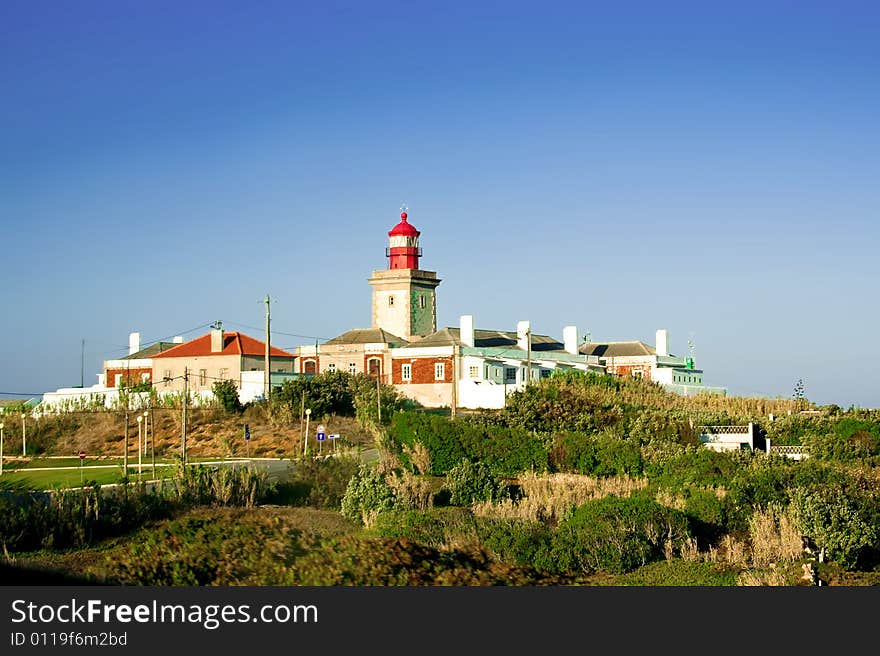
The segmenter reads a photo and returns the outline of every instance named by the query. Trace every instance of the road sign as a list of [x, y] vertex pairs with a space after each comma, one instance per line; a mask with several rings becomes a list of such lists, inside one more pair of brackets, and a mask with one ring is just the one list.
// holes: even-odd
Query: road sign
[[319, 433], [324, 433], [325, 431], [325, 426], [322, 424], [317, 426], [316, 431]]
[[244, 435], [246, 440], [250, 440], [250, 436], [249, 425], [246, 423], [244, 427]]
[[84, 450], [80, 450], [78, 455], [81, 460], [84, 460], [86, 457], [86, 453]]
[[317, 440], [320, 441], [324, 441], [326, 437], [326, 434], [323, 432], [318, 432], [317, 435]]
[[331, 434], [327, 437], [329, 437], [329, 439], [337, 439], [340, 437], [339, 434]]

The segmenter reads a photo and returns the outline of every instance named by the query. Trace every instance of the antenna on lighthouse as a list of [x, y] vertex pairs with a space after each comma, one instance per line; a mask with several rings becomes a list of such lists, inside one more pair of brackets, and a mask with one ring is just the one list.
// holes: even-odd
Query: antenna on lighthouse
[[688, 341], [689, 356], [692, 358], [694, 357], [695, 347], [694, 337], [694, 333], [691, 331]]
[[406, 202], [402, 200], [400, 207], [401, 212], [404, 213], [408, 212], [408, 206]]

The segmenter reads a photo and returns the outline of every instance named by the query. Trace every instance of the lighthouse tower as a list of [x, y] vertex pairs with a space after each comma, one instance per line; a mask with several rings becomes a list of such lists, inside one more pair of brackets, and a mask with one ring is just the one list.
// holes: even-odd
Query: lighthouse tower
[[372, 308], [372, 328], [379, 328], [410, 341], [415, 341], [436, 331], [436, 289], [441, 281], [434, 272], [419, 269], [419, 259], [421, 255], [419, 244], [420, 233], [408, 220], [407, 208], [403, 207], [400, 216], [400, 222], [388, 232], [389, 246], [386, 250], [388, 269], [374, 271], [369, 281], [373, 289]]

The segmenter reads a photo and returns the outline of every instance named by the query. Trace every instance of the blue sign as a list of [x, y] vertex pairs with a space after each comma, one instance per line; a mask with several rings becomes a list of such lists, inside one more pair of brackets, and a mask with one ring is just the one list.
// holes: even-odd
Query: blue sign
[[317, 435], [317, 440], [320, 441], [324, 441], [325, 439], [325, 433], [323, 432], [318, 432]]
[[250, 439], [249, 425], [245, 423], [244, 431], [245, 439], [248, 440]]

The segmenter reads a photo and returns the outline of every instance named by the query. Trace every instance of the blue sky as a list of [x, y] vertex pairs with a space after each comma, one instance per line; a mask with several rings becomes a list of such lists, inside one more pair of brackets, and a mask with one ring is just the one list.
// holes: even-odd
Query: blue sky
[[531, 319], [534, 331], [560, 336], [567, 323], [598, 340], [653, 339], [656, 328], [669, 328], [672, 352], [684, 355], [690, 335], [707, 384], [727, 386], [733, 395], [791, 396], [796, 380], [804, 379], [807, 397], [820, 403], [880, 407], [878, 322], [880, 117], [880, 8], [869, 2], [608, 3], [296, 2], [5, 2], [0, 5], [0, 213], [5, 310], [0, 328], [0, 392], [41, 392], [80, 383], [81, 339], [85, 340], [85, 385], [94, 383], [103, 359], [125, 354], [129, 332], [138, 330], [145, 342], [178, 334], [195, 338], [214, 319], [261, 338], [264, 295], [273, 296], [273, 344], [289, 348], [370, 324], [370, 271], [385, 266], [384, 247], [403, 200], [422, 235], [423, 267], [439, 272], [438, 323], [456, 326], [460, 314], [474, 314], [477, 327], [512, 330], [520, 319]]

